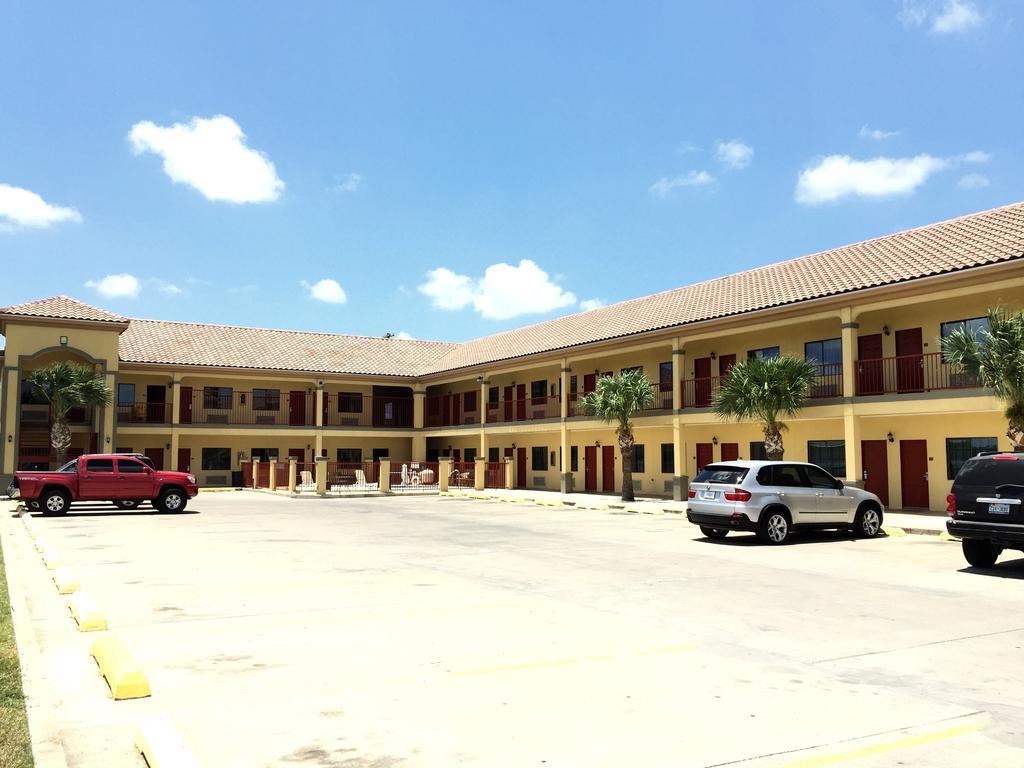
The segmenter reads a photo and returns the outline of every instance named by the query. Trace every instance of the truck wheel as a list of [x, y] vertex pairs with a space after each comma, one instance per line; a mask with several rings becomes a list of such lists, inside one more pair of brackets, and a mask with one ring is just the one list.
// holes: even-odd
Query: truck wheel
[[66, 514], [71, 502], [71, 498], [67, 491], [58, 489], [48, 491], [41, 497], [40, 504], [45, 514], [50, 515], [61, 515]]
[[962, 549], [966, 560], [971, 566], [987, 568], [994, 565], [1002, 549], [989, 540], [979, 539], [963, 539], [962, 544]]
[[182, 489], [174, 488], [163, 491], [154, 504], [160, 512], [170, 513], [174, 513], [183, 511], [187, 503], [187, 497]]
[[130, 510], [135, 509], [141, 504], [141, 500], [117, 500], [113, 502], [116, 507], [123, 510]]

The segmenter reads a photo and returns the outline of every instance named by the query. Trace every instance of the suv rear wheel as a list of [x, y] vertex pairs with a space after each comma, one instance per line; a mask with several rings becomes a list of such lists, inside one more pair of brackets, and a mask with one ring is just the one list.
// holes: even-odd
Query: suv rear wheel
[[854, 535], [858, 537], [870, 538], [875, 536], [880, 532], [882, 523], [882, 514], [876, 507], [871, 504], [867, 504], [858, 509], [855, 519], [853, 529]]
[[789, 540], [791, 533], [791, 524], [787, 513], [780, 509], [771, 509], [762, 513], [757, 534], [761, 541], [774, 545], [780, 545]]
[[962, 548], [965, 558], [970, 565], [976, 567], [992, 567], [995, 563], [1002, 549], [989, 540], [979, 539], [963, 539], [962, 544]]
[[700, 530], [704, 536], [710, 539], [724, 539], [728, 534], [728, 529], [718, 528], [704, 525], [700, 525]]

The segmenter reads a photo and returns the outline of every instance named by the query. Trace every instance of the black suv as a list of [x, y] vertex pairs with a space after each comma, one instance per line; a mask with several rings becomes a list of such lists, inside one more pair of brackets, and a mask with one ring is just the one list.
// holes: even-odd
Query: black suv
[[971, 566], [988, 567], [994, 565], [1000, 553], [1005, 549], [1024, 550], [1024, 453], [989, 453], [976, 456], [966, 461], [958, 473], [947, 499], [950, 518], [947, 522], [947, 531], [952, 535], [961, 538], [964, 556]]

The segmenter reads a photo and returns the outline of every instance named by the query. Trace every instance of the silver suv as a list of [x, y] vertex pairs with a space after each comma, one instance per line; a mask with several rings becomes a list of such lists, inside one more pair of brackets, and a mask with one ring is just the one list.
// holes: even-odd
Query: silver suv
[[730, 530], [754, 531], [766, 543], [781, 544], [787, 541], [795, 528], [850, 529], [859, 537], [874, 537], [882, 528], [883, 506], [876, 495], [859, 488], [848, 487], [817, 465], [799, 462], [745, 461], [729, 461], [706, 466], [691, 483], [688, 492], [688, 521], [698, 525], [705, 536], [715, 539], [724, 538]]

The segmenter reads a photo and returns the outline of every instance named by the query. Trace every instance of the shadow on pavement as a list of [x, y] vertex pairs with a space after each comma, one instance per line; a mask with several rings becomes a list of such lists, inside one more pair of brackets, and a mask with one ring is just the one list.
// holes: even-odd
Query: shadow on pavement
[[[741, 547], [752, 546], [774, 547], [779, 546], [784, 547], [817, 544], [825, 544], [840, 541], [870, 541], [870, 539], [861, 539], [854, 536], [848, 531], [839, 531], [826, 530], [822, 531], [794, 531], [788, 541], [782, 545], [772, 545], [761, 542], [754, 533], [742, 532], [731, 532], [725, 539], [713, 539], [702, 536], [695, 537], [712, 545]], [[889, 538], [883, 531], [878, 534], [875, 539]]]
[[987, 568], [968, 566], [958, 569], [958, 572], [970, 575], [984, 576], [1011, 579], [1024, 580], [1024, 557], [1018, 557], [1018, 558], [1001, 562], [997, 562], [993, 567]]

